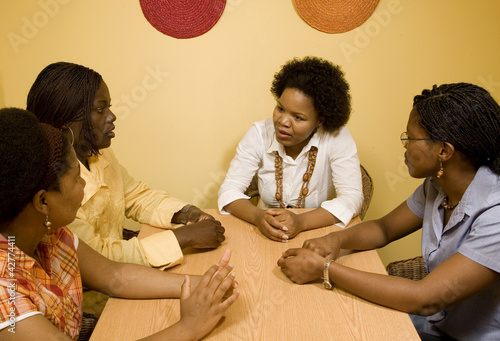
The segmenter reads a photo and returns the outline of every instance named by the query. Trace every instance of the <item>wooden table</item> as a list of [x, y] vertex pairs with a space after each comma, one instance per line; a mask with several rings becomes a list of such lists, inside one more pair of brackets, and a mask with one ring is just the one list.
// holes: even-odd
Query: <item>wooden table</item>
[[[169, 271], [180, 273], [202, 274], [220, 259], [225, 249], [232, 248], [232, 262], [239, 286], [240, 297], [228, 310], [221, 322], [204, 340], [287, 340], [420, 340], [407, 314], [373, 304], [335, 287], [333, 291], [325, 290], [321, 282], [303, 285], [294, 284], [283, 274], [276, 263], [283, 252], [290, 247], [300, 247], [304, 240], [324, 235], [340, 228], [335, 226], [305, 232], [286, 243], [273, 242], [262, 235], [256, 227], [230, 215], [220, 215], [216, 209], [207, 209], [208, 213], [220, 220], [226, 229], [226, 241], [217, 249], [206, 252], [188, 251], [182, 264]], [[180, 316], [178, 299], [132, 300], [111, 298], [106, 305], [90, 341], [134, 340], [150, 335], [178, 321]], [[337, 261], [342, 264], [362, 270], [380, 273], [387, 273], [376, 251], [348, 253], [343, 251]], [[144, 227], [139, 236], [153, 233], [159, 229]]]

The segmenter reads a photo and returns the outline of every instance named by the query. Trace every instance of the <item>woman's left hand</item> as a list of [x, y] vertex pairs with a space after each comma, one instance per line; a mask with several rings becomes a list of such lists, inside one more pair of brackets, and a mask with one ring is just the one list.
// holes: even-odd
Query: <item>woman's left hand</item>
[[288, 210], [284, 209], [269, 209], [265, 212], [275, 218], [275, 219], [280, 225], [274, 227], [284, 231], [289, 238], [290, 239], [294, 237], [299, 233], [303, 231], [300, 220], [298, 215]]
[[325, 262], [325, 258], [314, 252], [303, 248], [295, 248], [285, 251], [277, 263], [280, 267], [283, 273], [295, 283], [302, 284], [316, 280], [322, 277], [323, 273], [323, 266]]

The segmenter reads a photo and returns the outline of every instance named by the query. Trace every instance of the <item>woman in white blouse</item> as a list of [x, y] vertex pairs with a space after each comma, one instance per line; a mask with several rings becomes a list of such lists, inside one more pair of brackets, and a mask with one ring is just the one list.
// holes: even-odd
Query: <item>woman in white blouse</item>
[[[272, 240], [285, 242], [302, 231], [337, 224], [345, 227], [359, 211], [363, 200], [360, 166], [355, 143], [346, 125], [350, 115], [350, 102], [349, 87], [340, 68], [328, 61], [315, 57], [289, 60], [274, 77], [271, 90], [277, 102], [272, 117], [254, 124], [240, 142], [225, 179], [219, 191], [218, 206], [221, 213], [230, 213], [257, 226], [264, 235]], [[252, 204], [245, 192], [257, 172], [260, 202], [257, 207]], [[296, 215], [286, 208], [316, 208], [306, 213]]]

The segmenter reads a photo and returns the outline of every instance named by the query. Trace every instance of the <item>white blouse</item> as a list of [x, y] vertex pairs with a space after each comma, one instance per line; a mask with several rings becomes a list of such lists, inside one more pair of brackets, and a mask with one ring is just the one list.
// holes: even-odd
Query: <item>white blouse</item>
[[322, 207], [340, 220], [343, 226], [347, 225], [353, 216], [358, 213], [362, 205], [363, 200], [361, 170], [355, 143], [347, 127], [343, 127], [335, 133], [326, 133], [320, 128], [313, 136], [295, 160], [286, 154], [284, 146], [276, 140], [275, 131], [272, 119], [268, 119], [254, 123], [240, 142], [218, 194], [218, 208], [221, 213], [228, 214], [222, 209], [227, 205], [238, 199], [250, 199], [244, 193], [256, 172], [258, 173], [258, 186], [260, 197], [259, 208], [280, 207], [276, 199], [275, 160], [274, 151], [278, 151], [283, 160], [283, 203], [288, 207], [294, 207], [297, 203], [308, 161], [308, 152], [312, 146], [316, 146], [318, 150], [314, 172], [308, 186], [309, 192], [305, 199], [305, 208], [312, 208]]

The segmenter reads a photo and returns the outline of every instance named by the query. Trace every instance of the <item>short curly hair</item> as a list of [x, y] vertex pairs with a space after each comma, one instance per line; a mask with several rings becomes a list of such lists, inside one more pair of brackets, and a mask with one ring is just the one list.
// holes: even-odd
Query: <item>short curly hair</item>
[[351, 97], [349, 91], [349, 85], [345, 79], [344, 74], [340, 67], [326, 60], [316, 57], [308, 56], [301, 59], [295, 58], [287, 62], [274, 76], [271, 88], [271, 92], [276, 99], [280, 98], [286, 88], [293, 88], [298, 90], [313, 100], [313, 104], [319, 118], [324, 118], [323, 129], [328, 132], [334, 132], [346, 124], [349, 120], [351, 109]]
[[[0, 165], [0, 226], [4, 226], [16, 218], [31, 200], [38, 191], [42, 189], [59, 190], [59, 181], [62, 175], [66, 173], [70, 166], [68, 159], [71, 148], [70, 144], [56, 128], [49, 127], [58, 134], [48, 137], [45, 130], [34, 115], [28, 111], [16, 108], [2, 108], [0, 112], [0, 154], [2, 158]], [[55, 160], [48, 155], [49, 151], [48, 138], [62, 138], [62, 149], [57, 153], [59, 160]], [[50, 170], [57, 172], [56, 176], [47, 176]], [[57, 165], [57, 169], [54, 169], [53, 165]]]

